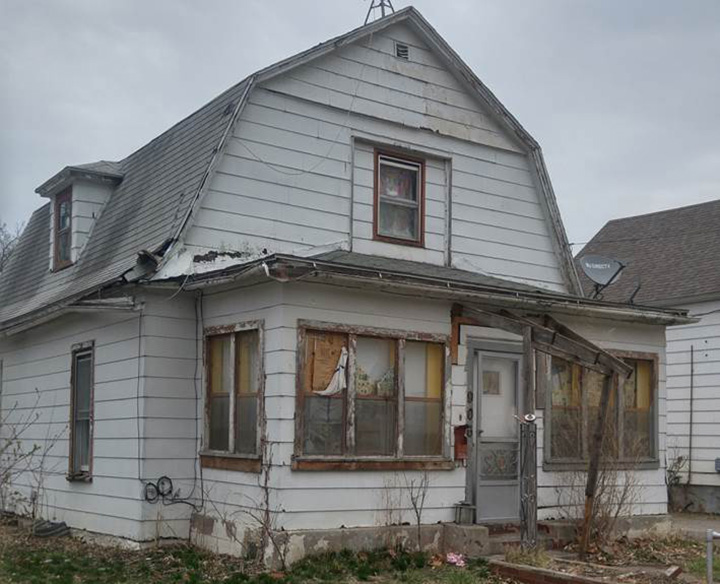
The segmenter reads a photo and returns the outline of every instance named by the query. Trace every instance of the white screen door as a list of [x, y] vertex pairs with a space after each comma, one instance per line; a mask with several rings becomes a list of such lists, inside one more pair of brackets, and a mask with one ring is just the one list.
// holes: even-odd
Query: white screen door
[[519, 518], [519, 467], [518, 463], [519, 443], [519, 426], [517, 418], [519, 401], [521, 356], [509, 353], [495, 353], [487, 351], [476, 351], [475, 386], [478, 406], [476, 463], [477, 481], [477, 522], [516, 522]]

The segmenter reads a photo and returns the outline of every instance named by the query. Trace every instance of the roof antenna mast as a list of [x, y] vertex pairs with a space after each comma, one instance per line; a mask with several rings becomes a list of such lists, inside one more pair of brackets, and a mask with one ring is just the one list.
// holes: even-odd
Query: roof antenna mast
[[366, 17], [364, 24], [367, 25], [371, 18], [372, 15], [373, 17], [378, 9], [381, 13], [381, 17], [385, 17], [389, 13], [394, 13], [395, 10], [392, 4], [391, 0], [371, 0], [371, 4]]

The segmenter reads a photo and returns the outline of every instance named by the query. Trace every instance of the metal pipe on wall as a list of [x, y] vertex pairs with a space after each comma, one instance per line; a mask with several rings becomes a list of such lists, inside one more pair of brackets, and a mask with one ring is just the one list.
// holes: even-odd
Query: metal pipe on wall
[[689, 437], [688, 460], [688, 473], [687, 484], [691, 484], [692, 464], [693, 436], [694, 401], [694, 345], [691, 345], [690, 350], [690, 402], [689, 406], [690, 410], [689, 419]]

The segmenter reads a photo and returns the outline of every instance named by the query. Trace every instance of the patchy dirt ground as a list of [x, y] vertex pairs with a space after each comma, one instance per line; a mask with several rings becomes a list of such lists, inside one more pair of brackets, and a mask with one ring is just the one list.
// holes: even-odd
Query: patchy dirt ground
[[367, 581], [385, 584], [518, 584], [513, 581], [492, 576], [484, 561], [470, 562], [464, 569], [447, 565], [443, 558], [414, 553], [394, 552], [350, 553], [328, 554], [300, 561], [287, 572], [264, 573], [253, 569], [238, 558], [216, 555], [185, 545], [132, 551], [98, 546], [70, 537], [39, 539], [16, 527], [0, 524], [0, 582], [10, 584], [151, 584], [189, 583], [206, 584], [307, 584], [317, 582], [348, 584]]

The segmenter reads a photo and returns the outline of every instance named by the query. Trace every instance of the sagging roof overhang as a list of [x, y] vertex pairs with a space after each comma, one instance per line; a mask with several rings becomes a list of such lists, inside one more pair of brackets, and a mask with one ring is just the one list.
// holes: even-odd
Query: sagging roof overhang
[[481, 303], [492, 307], [559, 314], [670, 326], [693, 323], [698, 321], [690, 317], [686, 310], [650, 307], [606, 302], [552, 292], [530, 290], [522, 286], [515, 289], [508, 286], [482, 285], [449, 278], [430, 277], [385, 269], [379, 270], [337, 263], [330, 261], [279, 254], [216, 271], [184, 278], [183, 288], [189, 290], [207, 287], [241, 283], [247, 280], [262, 278], [285, 282], [301, 280], [368, 288], [386, 292], [413, 295], [473, 304]]

